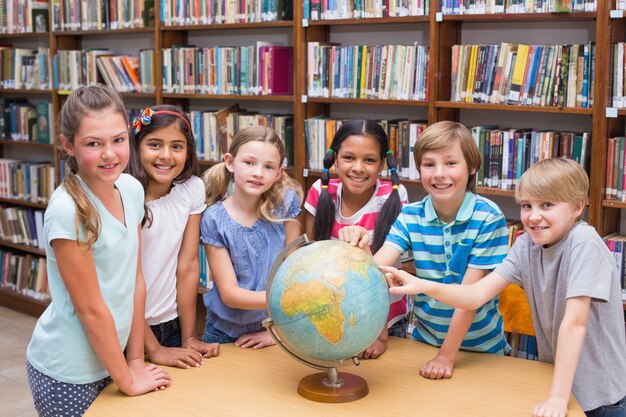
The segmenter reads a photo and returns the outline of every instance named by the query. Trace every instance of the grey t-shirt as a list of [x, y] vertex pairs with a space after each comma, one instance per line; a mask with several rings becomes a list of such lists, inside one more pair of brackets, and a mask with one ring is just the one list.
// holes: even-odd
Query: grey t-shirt
[[505, 260], [494, 270], [508, 281], [523, 286], [530, 305], [540, 361], [554, 363], [556, 353], [559, 327], [564, 316], [567, 298], [586, 296], [592, 299], [587, 325], [587, 331], [573, 384], [573, 394], [584, 410], [588, 411], [604, 405], [614, 404], [626, 395], [626, 342], [619, 276], [614, 258], [594, 228], [581, 221], [576, 223], [572, 229], [562, 240], [547, 248], [534, 244], [527, 234], [522, 235], [516, 242]]

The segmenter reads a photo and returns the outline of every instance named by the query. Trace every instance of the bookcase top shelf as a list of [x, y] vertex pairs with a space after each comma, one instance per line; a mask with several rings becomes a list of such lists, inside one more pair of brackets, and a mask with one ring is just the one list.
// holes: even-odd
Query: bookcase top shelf
[[26, 33], [0, 33], [0, 37], [5, 38], [44, 38], [49, 36], [49, 32], [28, 32], [30, 33], [24, 32]]
[[17, 244], [4, 240], [0, 240], [0, 245], [4, 247], [8, 247], [21, 251], [39, 256], [46, 256], [45, 251], [42, 250], [36, 247], [19, 244]]
[[143, 28], [132, 28], [112, 29], [76, 31], [57, 31], [53, 32], [54, 36], [66, 37], [93, 36], [112, 35], [121, 34], [144, 33], [151, 33], [155, 31], [155, 27], [145, 27]]
[[313, 97], [307, 96], [307, 102], [316, 103], [343, 103], [347, 104], [370, 105], [388, 105], [401, 106], [424, 107], [428, 107], [428, 101], [402, 100], [369, 99], [363, 98], [346, 98], [324, 97]]
[[334, 26], [347, 25], [390, 24], [415, 23], [429, 23], [431, 17], [427, 16], [404, 16], [402, 17], [393, 17], [371, 18], [347, 19], [314, 20], [308, 20], [308, 26]]
[[557, 107], [545, 106], [523, 106], [499, 104], [476, 103], [441, 101], [436, 101], [434, 106], [441, 108], [471, 109], [482, 110], [497, 110], [519, 112], [559, 113], [564, 114], [581, 114], [591, 116], [593, 112], [592, 108]]
[[189, 31], [214, 30], [252, 29], [267, 28], [292, 27], [294, 26], [293, 20], [283, 20], [281, 21], [260, 22], [240, 23], [226, 23], [218, 24], [196, 25], [178, 25], [166, 26], [161, 24], [159, 28], [162, 31], [166, 32]]
[[6, 145], [17, 146], [27, 148], [52, 148], [54, 145], [48, 143], [44, 143], [29, 141], [12, 140], [8, 140], [0, 139], [0, 145]]
[[162, 98], [187, 99], [198, 99], [221, 100], [253, 101], [265, 101], [269, 102], [273, 101], [288, 102], [293, 102], [294, 98], [292, 95], [238, 95], [216, 94], [183, 93], [162, 93]]
[[516, 22], [549, 21], [558, 22], [576, 20], [574, 21], [585, 20], [587, 21], [596, 19], [596, 12], [572, 12], [570, 13], [531, 13], [499, 14], [485, 14], [443, 15], [443, 21], [472, 22]]
[[32, 89], [16, 89], [4, 88], [0, 88], [0, 92], [5, 93], [11, 93], [29, 95], [50, 95], [52, 92], [52, 90]]

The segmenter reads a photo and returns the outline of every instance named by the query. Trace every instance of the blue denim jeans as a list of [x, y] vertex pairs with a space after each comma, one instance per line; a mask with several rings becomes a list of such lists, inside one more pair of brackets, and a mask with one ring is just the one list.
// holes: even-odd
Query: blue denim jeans
[[590, 411], [585, 412], [587, 417], [626, 417], [626, 396], [616, 403], [611, 405], [602, 406]]
[[181, 332], [180, 325], [178, 317], [167, 322], [160, 323], [156, 325], [150, 325], [151, 329], [161, 346], [168, 347], [182, 347]]
[[235, 342], [239, 338], [234, 338], [228, 335], [220, 330], [215, 328], [211, 323], [207, 322], [205, 328], [203, 339], [204, 343], [217, 343], [222, 344]]

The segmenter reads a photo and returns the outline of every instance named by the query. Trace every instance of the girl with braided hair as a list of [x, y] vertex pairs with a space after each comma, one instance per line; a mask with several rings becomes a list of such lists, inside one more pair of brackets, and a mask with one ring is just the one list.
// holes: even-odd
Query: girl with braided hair
[[[401, 184], [397, 171], [395, 158], [389, 149], [389, 141], [384, 129], [373, 120], [349, 120], [344, 122], [334, 135], [331, 145], [324, 159], [324, 171], [321, 179], [315, 182], [309, 191], [305, 204], [307, 210], [305, 227], [308, 237], [317, 240], [338, 239], [362, 247], [371, 241], [371, 250], [374, 254], [383, 244], [391, 225], [399, 213], [402, 204], [407, 203], [407, 192]], [[360, 355], [364, 359], [374, 359], [381, 355], [386, 349], [388, 334], [402, 336], [406, 335], [406, 323], [407, 301], [402, 297], [392, 297], [388, 322], [388, 328], [384, 329], [376, 342]], [[360, 226], [367, 230], [369, 239], [356, 239], [351, 231], [354, 226]], [[386, 163], [390, 172], [391, 182], [379, 179], [379, 175]], [[329, 170], [334, 166], [338, 177], [331, 180]]]

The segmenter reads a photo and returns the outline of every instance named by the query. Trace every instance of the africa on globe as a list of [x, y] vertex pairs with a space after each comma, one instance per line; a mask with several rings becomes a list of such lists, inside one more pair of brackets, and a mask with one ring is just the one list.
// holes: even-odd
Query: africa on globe
[[338, 366], [344, 360], [353, 358], [372, 344], [386, 324], [389, 310], [389, 293], [383, 274], [377, 267], [372, 257], [361, 249], [340, 241], [327, 240], [306, 244], [288, 256], [276, 270], [267, 287], [268, 314], [271, 319], [273, 331], [287, 350], [308, 362], [324, 367]]

